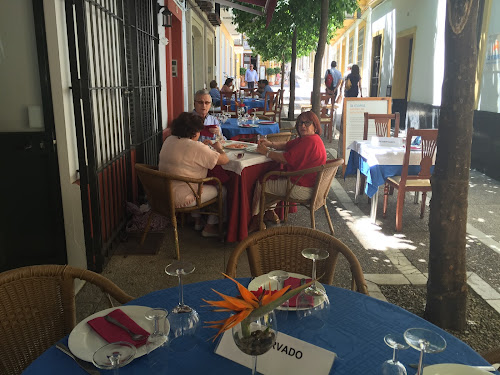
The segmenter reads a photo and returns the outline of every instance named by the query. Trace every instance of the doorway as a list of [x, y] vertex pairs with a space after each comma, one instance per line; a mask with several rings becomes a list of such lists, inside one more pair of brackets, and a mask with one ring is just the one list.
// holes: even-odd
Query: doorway
[[381, 57], [382, 45], [382, 34], [373, 37], [372, 44], [372, 65], [370, 87], [370, 97], [377, 97], [379, 92], [380, 78]]
[[407, 108], [407, 104], [410, 99], [411, 92], [412, 72], [413, 62], [414, 44], [416, 33], [416, 28], [412, 28], [412, 29], [400, 32], [397, 37], [396, 42], [396, 50], [394, 66], [393, 87], [392, 91], [393, 103], [393, 112], [400, 112], [401, 124], [405, 124]]
[[39, 264], [65, 264], [67, 260], [58, 163], [55, 136], [55, 129], [46, 42], [43, 3], [38, 0], [2, 1], [0, 16], [0, 31], [2, 42], [8, 49], [2, 57], [2, 70], [0, 74], [0, 86], [5, 94], [0, 103], [0, 160], [3, 177], [0, 189], [2, 200], [0, 219], [0, 272], [23, 266]]

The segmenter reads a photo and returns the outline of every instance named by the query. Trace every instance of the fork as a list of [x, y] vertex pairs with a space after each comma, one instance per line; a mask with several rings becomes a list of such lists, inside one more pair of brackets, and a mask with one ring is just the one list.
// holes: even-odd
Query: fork
[[146, 336], [145, 335], [137, 334], [133, 332], [128, 328], [109, 315], [107, 315], [103, 318], [107, 321], [119, 327], [127, 332], [134, 341], [140, 341], [146, 338]]

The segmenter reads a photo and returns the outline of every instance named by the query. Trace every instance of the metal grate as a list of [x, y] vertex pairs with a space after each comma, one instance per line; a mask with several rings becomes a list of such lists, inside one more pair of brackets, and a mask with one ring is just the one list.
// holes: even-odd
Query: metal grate
[[113, 241], [126, 224], [126, 202], [132, 198], [131, 160], [135, 159], [157, 165], [161, 134], [159, 113], [158, 44], [156, 17], [156, 0], [66, 0], [66, 12], [79, 161], [87, 254], [89, 267], [100, 270], [103, 260]]

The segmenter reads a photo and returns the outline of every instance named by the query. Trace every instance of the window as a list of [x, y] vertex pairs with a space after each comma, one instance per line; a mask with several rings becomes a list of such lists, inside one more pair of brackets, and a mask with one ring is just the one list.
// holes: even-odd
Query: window
[[357, 64], [361, 69], [363, 62], [363, 58], [364, 38], [364, 34], [365, 30], [363, 26], [358, 32], [358, 40], [357, 59]]
[[353, 63], [353, 59], [354, 45], [354, 35], [352, 34], [349, 38], [349, 44], [348, 59], [348, 63]]

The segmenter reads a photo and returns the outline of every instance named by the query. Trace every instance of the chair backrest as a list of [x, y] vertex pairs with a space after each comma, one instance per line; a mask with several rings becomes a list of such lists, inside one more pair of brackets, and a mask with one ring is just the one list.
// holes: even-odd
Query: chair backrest
[[268, 134], [267, 137], [268, 141], [275, 142], [287, 142], [290, 140], [292, 133], [290, 132], [279, 132], [281, 133]]
[[285, 226], [272, 228], [252, 234], [238, 245], [233, 251], [228, 261], [226, 272], [231, 277], [237, 277], [237, 264], [240, 256], [246, 251], [250, 267], [251, 276], [256, 277], [274, 270], [283, 270], [304, 275], [311, 275], [312, 269], [312, 261], [303, 257], [301, 251], [306, 248], [319, 248], [326, 249], [330, 254], [328, 258], [317, 262], [317, 275], [321, 277], [320, 282], [331, 285], [334, 279], [335, 269], [339, 254], [343, 255], [349, 264], [351, 273], [351, 289], [364, 294], [368, 294], [366, 283], [360, 264], [353, 252], [343, 243], [329, 234], [310, 228]]
[[341, 158], [337, 159], [327, 160], [321, 171], [318, 173], [314, 190], [311, 203], [311, 209], [315, 211], [324, 205], [333, 180], [336, 174], [338, 169], [345, 161]]
[[264, 115], [272, 113], [276, 114], [277, 110], [279, 92], [266, 92], [264, 100], [264, 106], [265, 110], [264, 111]]
[[159, 172], [157, 167], [137, 163], [135, 167], [138, 177], [143, 186], [152, 210], [161, 215], [169, 217], [175, 212], [175, 201], [172, 189], [172, 180], [167, 173]]
[[400, 116], [399, 112], [392, 114], [371, 114], [365, 111], [364, 116], [364, 122], [363, 141], [368, 139], [369, 120], [374, 120], [375, 128], [376, 132], [376, 136], [381, 137], [390, 137], [391, 129], [391, 120], [395, 121], [394, 137], [398, 137], [399, 133], [400, 120]]
[[0, 374], [20, 374], [30, 363], [58, 341], [70, 333], [76, 324], [76, 314], [74, 284], [74, 279], [81, 279], [96, 285], [104, 292], [110, 295], [122, 304], [128, 302], [133, 299], [107, 278], [94, 272], [65, 265], [42, 265], [25, 267], [0, 273], [0, 333], [2, 337], [0, 341]]
[[[431, 168], [434, 161], [434, 157], [437, 147], [437, 143], [438, 129], [418, 129], [410, 128], [406, 135], [406, 148], [404, 158], [400, 184], [405, 184], [406, 180], [417, 179], [429, 179], [431, 176]], [[419, 175], [408, 175], [409, 162], [410, 158], [412, 137], [420, 136], [421, 141], [420, 148], [421, 155], [420, 170]]]

